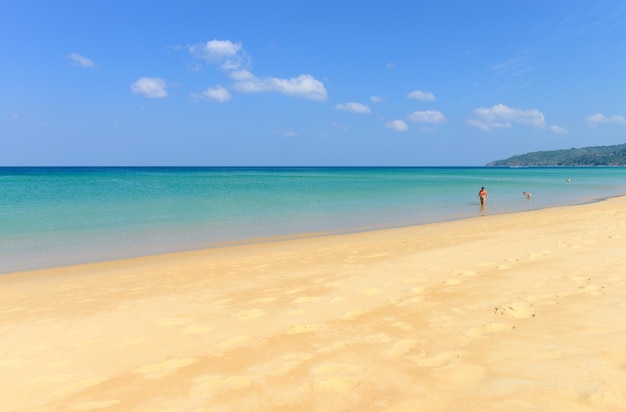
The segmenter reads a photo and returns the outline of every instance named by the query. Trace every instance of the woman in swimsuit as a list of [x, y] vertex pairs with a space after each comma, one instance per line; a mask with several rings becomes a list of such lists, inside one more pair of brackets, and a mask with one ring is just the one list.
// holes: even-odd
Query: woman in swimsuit
[[487, 197], [487, 192], [485, 188], [483, 187], [482, 187], [478, 194], [478, 197], [480, 200], [481, 205], [483, 205], [486, 203]]

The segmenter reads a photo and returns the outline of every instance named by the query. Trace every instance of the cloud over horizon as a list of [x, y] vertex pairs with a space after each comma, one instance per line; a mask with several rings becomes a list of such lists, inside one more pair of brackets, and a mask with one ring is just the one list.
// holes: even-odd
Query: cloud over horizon
[[611, 124], [609, 123], [618, 124], [626, 124], [626, 119], [624, 116], [616, 115], [610, 116], [606, 116], [600, 113], [595, 113], [587, 118], [587, 121], [590, 126], [595, 127], [601, 124]]
[[512, 108], [502, 104], [498, 104], [489, 108], [481, 107], [474, 110], [475, 117], [467, 121], [467, 125], [478, 128], [484, 131], [490, 131], [499, 128], [509, 128], [516, 124], [531, 126], [539, 128], [547, 128], [544, 115], [538, 109], [522, 109]]

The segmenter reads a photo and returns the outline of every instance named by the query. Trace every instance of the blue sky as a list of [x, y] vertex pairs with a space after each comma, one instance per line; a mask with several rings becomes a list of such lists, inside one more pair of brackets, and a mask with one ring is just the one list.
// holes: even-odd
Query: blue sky
[[0, 14], [0, 165], [196, 165], [205, 166], [272, 165], [473, 166], [531, 151], [626, 143], [626, 2], [613, 0], [509, 1], [296, 1], [58, 1], [6, 1]]

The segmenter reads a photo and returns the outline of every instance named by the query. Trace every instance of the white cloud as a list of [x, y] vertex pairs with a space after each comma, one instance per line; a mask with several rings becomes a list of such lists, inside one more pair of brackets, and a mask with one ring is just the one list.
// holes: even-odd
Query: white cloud
[[238, 70], [230, 73], [229, 75], [233, 80], [242, 82], [249, 81], [254, 81], [255, 77], [250, 71], [246, 70]]
[[433, 123], [437, 124], [446, 122], [445, 116], [439, 111], [427, 110], [429, 111], [417, 111], [412, 113], [407, 116], [409, 120], [416, 122], [425, 123]]
[[404, 121], [400, 120], [394, 120], [389, 122], [384, 125], [388, 128], [398, 131], [405, 131], [409, 130], [407, 125]]
[[370, 100], [375, 103], [379, 103], [384, 101], [384, 98], [380, 96], [372, 96], [371, 95]]
[[488, 108], [481, 107], [474, 110], [476, 117], [467, 121], [467, 125], [478, 128], [485, 131], [490, 131], [496, 128], [509, 128], [514, 124], [518, 124], [542, 128], [546, 128], [546, 124], [544, 115], [536, 109], [522, 109], [512, 108], [503, 104], [499, 104]]
[[284, 133], [283, 131], [283, 136], [286, 137], [291, 138], [298, 137], [298, 133], [294, 131], [285, 131]]
[[333, 127], [343, 131], [346, 132], [348, 131], [348, 128], [344, 125], [336, 122], [332, 122], [332, 125]]
[[426, 101], [434, 101], [435, 97], [433, 93], [420, 91], [421, 90], [417, 90], [410, 92], [407, 96], [408, 99], [412, 99]]
[[276, 77], [259, 78], [253, 75], [251, 72], [243, 70], [234, 72], [230, 75], [235, 81], [234, 88], [238, 91], [245, 93], [272, 92], [278, 92], [287, 95], [297, 96], [315, 100], [325, 101], [327, 97], [327, 92], [323, 83], [317, 80], [312, 76], [307, 74], [287, 79], [275, 78]]
[[227, 101], [231, 99], [231, 94], [227, 89], [223, 87], [218, 85], [217, 87], [209, 88], [201, 94], [202, 98], [218, 102], [223, 102]]
[[209, 63], [221, 64], [221, 67], [226, 70], [235, 70], [248, 63], [248, 57], [242, 47], [241, 43], [234, 43], [228, 40], [212, 40], [205, 43], [188, 46], [188, 50], [192, 56], [206, 61]]
[[323, 83], [307, 73], [298, 76], [289, 78], [267, 77], [261, 78], [254, 75], [248, 68], [250, 64], [250, 59], [240, 43], [235, 43], [228, 40], [212, 40], [205, 43], [187, 46], [190, 54], [194, 57], [204, 60], [209, 63], [219, 64], [222, 69], [227, 71], [230, 78], [234, 81], [233, 89], [243, 93], [278, 92], [286, 95], [302, 97], [314, 100], [323, 101], [327, 100], [327, 92]]
[[131, 92], [136, 94], [140, 94], [148, 98], [163, 98], [168, 96], [166, 83], [163, 79], [154, 77], [143, 77], [134, 82], [131, 86]]
[[588, 117], [587, 121], [589, 125], [595, 127], [602, 123], [626, 124], [626, 117], [617, 115], [610, 116], [606, 116], [600, 113], [596, 113]]
[[371, 112], [369, 106], [359, 103], [351, 102], [347, 102], [349, 103], [342, 104], [338, 104], [334, 107], [338, 110], [347, 111], [355, 113], [366, 114], [370, 114]]
[[489, 132], [491, 129], [488, 124], [485, 123], [481, 121], [473, 119], [469, 119], [466, 123], [468, 126], [475, 127], [481, 130]]
[[96, 67], [95, 63], [91, 60], [77, 53], [71, 53], [68, 57], [72, 64], [74, 65], [83, 67], [87, 68], [91, 68]]
[[567, 133], [567, 129], [563, 127], [554, 125], [553, 125], [549, 127], [549, 130], [557, 134], [565, 134]]

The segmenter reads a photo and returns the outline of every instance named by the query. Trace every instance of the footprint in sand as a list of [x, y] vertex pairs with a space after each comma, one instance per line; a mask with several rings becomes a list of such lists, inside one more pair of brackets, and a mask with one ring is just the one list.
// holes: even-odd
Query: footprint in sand
[[260, 298], [253, 300], [253, 303], [270, 303], [275, 301], [278, 299], [275, 297], [268, 297], [264, 298]]
[[390, 299], [390, 303], [398, 307], [404, 307], [415, 304], [421, 302], [425, 300], [424, 296], [415, 296], [406, 299], [402, 299], [394, 298]]
[[410, 352], [419, 345], [419, 341], [415, 340], [400, 340], [393, 345], [392, 349], [388, 351], [388, 355], [392, 357], [397, 357], [402, 356]]
[[235, 317], [242, 321], [247, 320], [253, 319], [265, 316], [268, 314], [264, 311], [259, 309], [253, 308], [254, 309], [245, 310], [240, 312], [235, 315]]
[[189, 323], [190, 322], [190, 318], [186, 316], [178, 316], [174, 317], [171, 317], [160, 320], [157, 322], [157, 326], [163, 327], [178, 326], [184, 325]]
[[381, 293], [383, 292], [379, 289], [375, 287], [373, 287], [371, 288], [365, 289], [358, 292], [360, 294], [365, 296], [369, 296], [376, 295]]
[[148, 339], [142, 336], [137, 336], [128, 339], [122, 342], [116, 347], [119, 348], [126, 346], [135, 345], [141, 344], [147, 340]]
[[0, 312], [0, 313], [4, 315], [11, 314], [17, 312], [21, 312], [25, 310], [27, 308], [21, 307], [10, 307], [12, 308], [8, 308]]
[[536, 316], [536, 313], [530, 303], [521, 301], [503, 305], [495, 308], [495, 313], [498, 313], [502, 315], [507, 315], [512, 317], [516, 319], [528, 319]]
[[198, 359], [193, 357], [189, 357], [187, 358], [179, 358], [167, 360], [159, 363], [143, 366], [135, 370], [136, 373], [142, 374], [144, 378], [151, 379], [158, 379], [176, 372], [184, 367], [192, 364], [198, 361]]
[[291, 316], [299, 316], [304, 314], [310, 311], [303, 309], [296, 309], [288, 312], [288, 315]]
[[365, 313], [365, 311], [356, 309], [347, 312], [342, 315], [342, 319], [347, 320], [353, 320], [358, 317]]
[[398, 307], [402, 307], [420, 302], [425, 299], [424, 294], [426, 289], [423, 287], [414, 287], [408, 290], [412, 294], [416, 296], [405, 298], [407, 297], [396, 297], [390, 298], [390, 303]]
[[86, 378], [73, 383], [62, 388], [54, 393], [54, 397], [62, 398], [66, 397], [74, 393], [79, 392], [85, 389], [98, 385], [107, 379], [103, 377], [92, 377], [90, 378]]
[[302, 288], [297, 288], [288, 290], [283, 293], [287, 294], [294, 294], [303, 292], [307, 290], [307, 288], [304, 288], [300, 287]]
[[290, 327], [287, 331], [288, 334], [296, 334], [309, 333], [317, 331], [320, 327], [320, 325], [316, 324], [304, 324], [302, 325], [297, 325]]
[[350, 376], [336, 376], [327, 378], [316, 380], [313, 385], [316, 392], [344, 392], [352, 390], [360, 384], [360, 380], [354, 377]]
[[597, 296], [605, 294], [605, 287], [601, 285], [597, 285], [591, 284], [584, 287], [581, 287], [582, 290], [591, 294]]
[[212, 328], [213, 327], [192, 325], [187, 327], [183, 330], [183, 334], [189, 335], [193, 335], [204, 334], [209, 332], [214, 329]]
[[69, 374], [57, 374], [55, 375], [46, 375], [40, 376], [36, 378], [28, 380], [27, 383], [48, 384], [64, 384], [69, 382], [76, 376]]
[[413, 294], [421, 294], [425, 292], [425, 288], [423, 287], [414, 287], [410, 289], [410, 292]]
[[389, 335], [382, 333], [378, 333], [380, 334], [371, 335], [367, 335], [359, 340], [369, 344], [377, 344], [388, 343], [392, 341], [391, 337]]
[[527, 257], [527, 260], [535, 260], [540, 258], [548, 254], [552, 253], [552, 251], [547, 249], [544, 249], [539, 252], [534, 253], [530, 253]]
[[68, 291], [80, 288], [82, 286], [78, 283], [74, 283], [72, 284], [67, 284], [60, 286], [55, 289], [58, 291]]
[[488, 336], [498, 332], [500, 332], [513, 329], [511, 325], [503, 323], [490, 323], [485, 325], [479, 326], [469, 329], [465, 334], [470, 337], [477, 338]]
[[455, 359], [459, 357], [459, 353], [455, 352], [443, 352], [432, 356], [422, 359], [418, 361], [418, 365], [424, 367], [429, 367], [434, 368], [446, 366], [450, 363]]
[[70, 364], [70, 360], [66, 359], [61, 359], [63, 360], [58, 360], [50, 362], [44, 365], [46, 367], [50, 369], [56, 369], [64, 367]]
[[253, 384], [253, 378], [246, 376], [237, 375], [235, 376], [230, 376], [225, 378], [222, 382], [222, 386], [229, 389], [241, 389], [249, 387]]
[[360, 366], [347, 364], [335, 363], [328, 363], [318, 366], [313, 369], [312, 374], [316, 376], [337, 375], [355, 374], [363, 372], [366, 368]]
[[296, 304], [299, 303], [313, 302], [318, 301], [322, 298], [315, 296], [302, 296], [304, 297], [299, 297], [295, 299], [295, 300], [291, 302]]
[[270, 373], [271, 376], [280, 376], [284, 375], [297, 368], [304, 364], [304, 362], [312, 358], [312, 354], [296, 353], [292, 353], [283, 356], [279, 361], [279, 365], [273, 369]]
[[250, 387], [254, 382], [251, 377], [242, 375], [235, 375], [231, 376], [203, 376], [196, 379], [196, 384], [202, 392], [215, 392], [222, 389], [244, 389]]
[[97, 409], [102, 409], [111, 407], [116, 405], [121, 401], [117, 400], [105, 400], [101, 401], [97, 401], [87, 402], [80, 404], [73, 408], [73, 410], [82, 411], [87, 411]]
[[360, 384], [360, 379], [353, 375], [364, 372], [365, 368], [354, 365], [334, 363], [329, 363], [318, 366], [313, 369], [312, 374], [317, 377], [313, 383], [313, 389], [317, 392], [342, 392], [349, 391], [355, 388]]
[[453, 271], [452, 274], [457, 275], [466, 276], [470, 277], [471, 276], [476, 276], [478, 273], [474, 271], [470, 270], [463, 270], [460, 269]]
[[222, 350], [230, 350], [238, 347], [242, 347], [247, 345], [250, 341], [250, 337], [246, 336], [234, 336], [224, 341], [217, 345], [218, 348]]
[[398, 328], [404, 331], [410, 331], [414, 330], [413, 326], [405, 322], [401, 321], [397, 321], [392, 324], [393, 327]]

